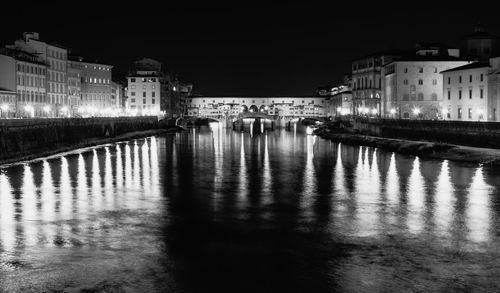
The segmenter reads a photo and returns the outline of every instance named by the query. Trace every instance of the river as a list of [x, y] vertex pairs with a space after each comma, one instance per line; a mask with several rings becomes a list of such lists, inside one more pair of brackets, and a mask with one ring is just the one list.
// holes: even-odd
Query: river
[[0, 169], [0, 292], [305, 292], [500, 291], [500, 192], [500, 170], [486, 166], [422, 159], [366, 147], [342, 145], [308, 134], [307, 129], [278, 130], [253, 135], [247, 132], [236, 132], [215, 124], [181, 133], [135, 140], [89, 148]]

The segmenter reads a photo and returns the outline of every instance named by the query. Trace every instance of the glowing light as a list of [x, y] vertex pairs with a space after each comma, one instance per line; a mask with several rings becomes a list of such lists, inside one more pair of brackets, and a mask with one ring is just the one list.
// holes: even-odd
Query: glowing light
[[63, 112], [67, 112], [68, 110], [69, 109], [65, 106], [61, 108], [62, 113]]
[[390, 108], [390, 112], [393, 116], [396, 112], [396, 109], [392, 108], [391, 110]]
[[337, 109], [337, 112], [341, 112], [342, 110], [342, 108], [341, 107], [337, 107], [336, 111]]
[[416, 107], [413, 111], [414, 116], [415, 115], [419, 115], [420, 114], [420, 110], [417, 108]]
[[6, 104], [4, 104], [0, 106], [0, 109], [3, 111], [9, 111], [9, 106]]
[[44, 106], [43, 109], [45, 113], [46, 111], [46, 113], [50, 112], [51, 109], [50, 106], [46, 105], [48, 106]]
[[372, 109], [371, 111], [373, 115], [376, 115], [378, 111], [376, 109]]

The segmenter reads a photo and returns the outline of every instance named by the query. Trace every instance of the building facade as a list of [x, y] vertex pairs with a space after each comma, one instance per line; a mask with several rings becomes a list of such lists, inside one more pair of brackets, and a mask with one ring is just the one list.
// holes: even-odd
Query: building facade
[[81, 101], [81, 85], [82, 71], [76, 68], [72, 68], [68, 62], [67, 77], [67, 88], [69, 104], [69, 109], [72, 116], [79, 112], [79, 109]]
[[438, 119], [442, 118], [443, 97], [443, 77], [440, 72], [453, 68], [465, 65], [470, 63], [451, 56], [430, 56], [426, 54], [425, 56], [415, 56], [403, 58], [385, 65], [383, 69], [383, 89], [382, 105], [381, 109], [383, 117], [391, 118], [414, 119]]
[[340, 116], [347, 115], [353, 115], [352, 91], [347, 87], [345, 89], [337, 91], [332, 96], [326, 97], [326, 105], [325, 114], [327, 117], [336, 118]]
[[132, 70], [127, 78], [127, 99], [129, 110], [136, 113], [146, 115], [160, 115], [161, 113], [160, 105], [162, 96], [165, 105], [167, 103], [168, 83], [165, 81], [160, 62], [147, 58], [143, 58], [143, 59], [135, 62]]
[[45, 42], [40, 40], [38, 32], [25, 32], [22, 39], [15, 41], [14, 46], [6, 46], [9, 48], [19, 48], [26, 52], [38, 55], [48, 66], [46, 72], [46, 80], [47, 84], [46, 91], [49, 103], [53, 113], [57, 116], [60, 114], [61, 109], [66, 109], [69, 105], [69, 100], [67, 94], [67, 69], [68, 51], [65, 47], [55, 44]]
[[12, 91], [17, 93], [16, 103], [14, 107], [10, 106], [9, 109], [15, 117], [42, 117], [51, 116], [49, 102], [46, 89], [47, 82], [46, 75], [48, 66], [38, 55], [14, 48], [7, 48], [2, 50], [2, 54], [0, 54], [0, 88], [8, 91]]
[[470, 64], [450, 69], [442, 72], [444, 82], [443, 85], [443, 118], [447, 120], [472, 121], [495, 121], [496, 112], [496, 107], [492, 105], [489, 98], [488, 85], [488, 75], [491, 69], [489, 62], [476, 62]]
[[351, 81], [352, 85], [353, 107], [355, 115], [370, 115], [379, 116], [381, 112], [382, 82], [382, 66], [400, 57], [404, 53], [400, 51], [392, 51], [390, 52], [382, 52], [370, 55], [353, 61], [352, 66]]
[[0, 88], [0, 118], [11, 118], [15, 117], [15, 114], [17, 102], [17, 96], [15, 91], [8, 90]]
[[116, 106], [111, 97], [111, 87], [112, 70], [113, 66], [99, 63], [85, 62], [79, 57], [73, 57], [68, 63], [69, 67], [80, 72], [80, 76], [81, 98], [79, 108], [80, 114], [84, 116], [99, 116], [113, 110]]

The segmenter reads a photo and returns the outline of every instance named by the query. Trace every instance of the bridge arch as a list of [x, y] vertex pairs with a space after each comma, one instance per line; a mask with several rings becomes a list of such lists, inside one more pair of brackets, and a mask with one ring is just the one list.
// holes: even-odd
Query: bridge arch
[[266, 106], [265, 105], [261, 105], [259, 109], [259, 112], [266, 113], [267, 113]]
[[241, 112], [248, 112], [249, 110], [247, 106], [243, 104], [241, 107]]
[[254, 113], [258, 113], [259, 111], [258, 107], [256, 105], [252, 105], [251, 107], [250, 105], [249, 111]]

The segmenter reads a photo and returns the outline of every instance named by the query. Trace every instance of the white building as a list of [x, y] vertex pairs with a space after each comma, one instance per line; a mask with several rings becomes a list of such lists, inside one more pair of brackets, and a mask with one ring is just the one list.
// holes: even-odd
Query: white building
[[20, 48], [25, 51], [36, 54], [48, 64], [47, 73], [47, 91], [48, 101], [57, 112], [64, 107], [69, 107], [69, 102], [67, 94], [67, 70], [68, 50], [60, 45], [48, 43], [40, 40], [39, 38], [39, 34], [35, 32], [25, 32], [23, 35], [23, 39], [15, 41], [14, 46], [6, 46], [9, 48]]
[[497, 78], [500, 67], [500, 57], [496, 58], [492, 58], [487, 62], [476, 62], [441, 72], [444, 80], [443, 91], [444, 100], [443, 111], [445, 119], [463, 121], [499, 121], [497, 110], [500, 106], [498, 93], [499, 85]]
[[[412, 56], [400, 58], [389, 63], [384, 66], [383, 71], [382, 88], [383, 86], [382, 109], [383, 117], [395, 118], [414, 119], [435, 119], [442, 118], [443, 96], [443, 77], [440, 72], [470, 63], [450, 55], [447, 50], [444, 57], [441, 51], [435, 51], [423, 50]], [[455, 54], [455, 50], [450, 53]]]
[[134, 68], [127, 78], [127, 96], [129, 111], [144, 115], [158, 115], [162, 112], [160, 106], [162, 94], [165, 96], [168, 91], [168, 84], [166, 84], [163, 78], [163, 74], [161, 68], [161, 63], [152, 59], [145, 58], [134, 63]]
[[16, 92], [14, 91], [4, 89], [0, 88], [0, 118], [11, 118], [14, 116], [16, 108], [17, 101]]
[[16, 49], [2, 49], [2, 54], [0, 54], [0, 88], [18, 93], [14, 108], [10, 102], [9, 110], [18, 117], [45, 117], [50, 115], [48, 110], [49, 102], [46, 90], [46, 80], [47, 64], [35, 54]]

